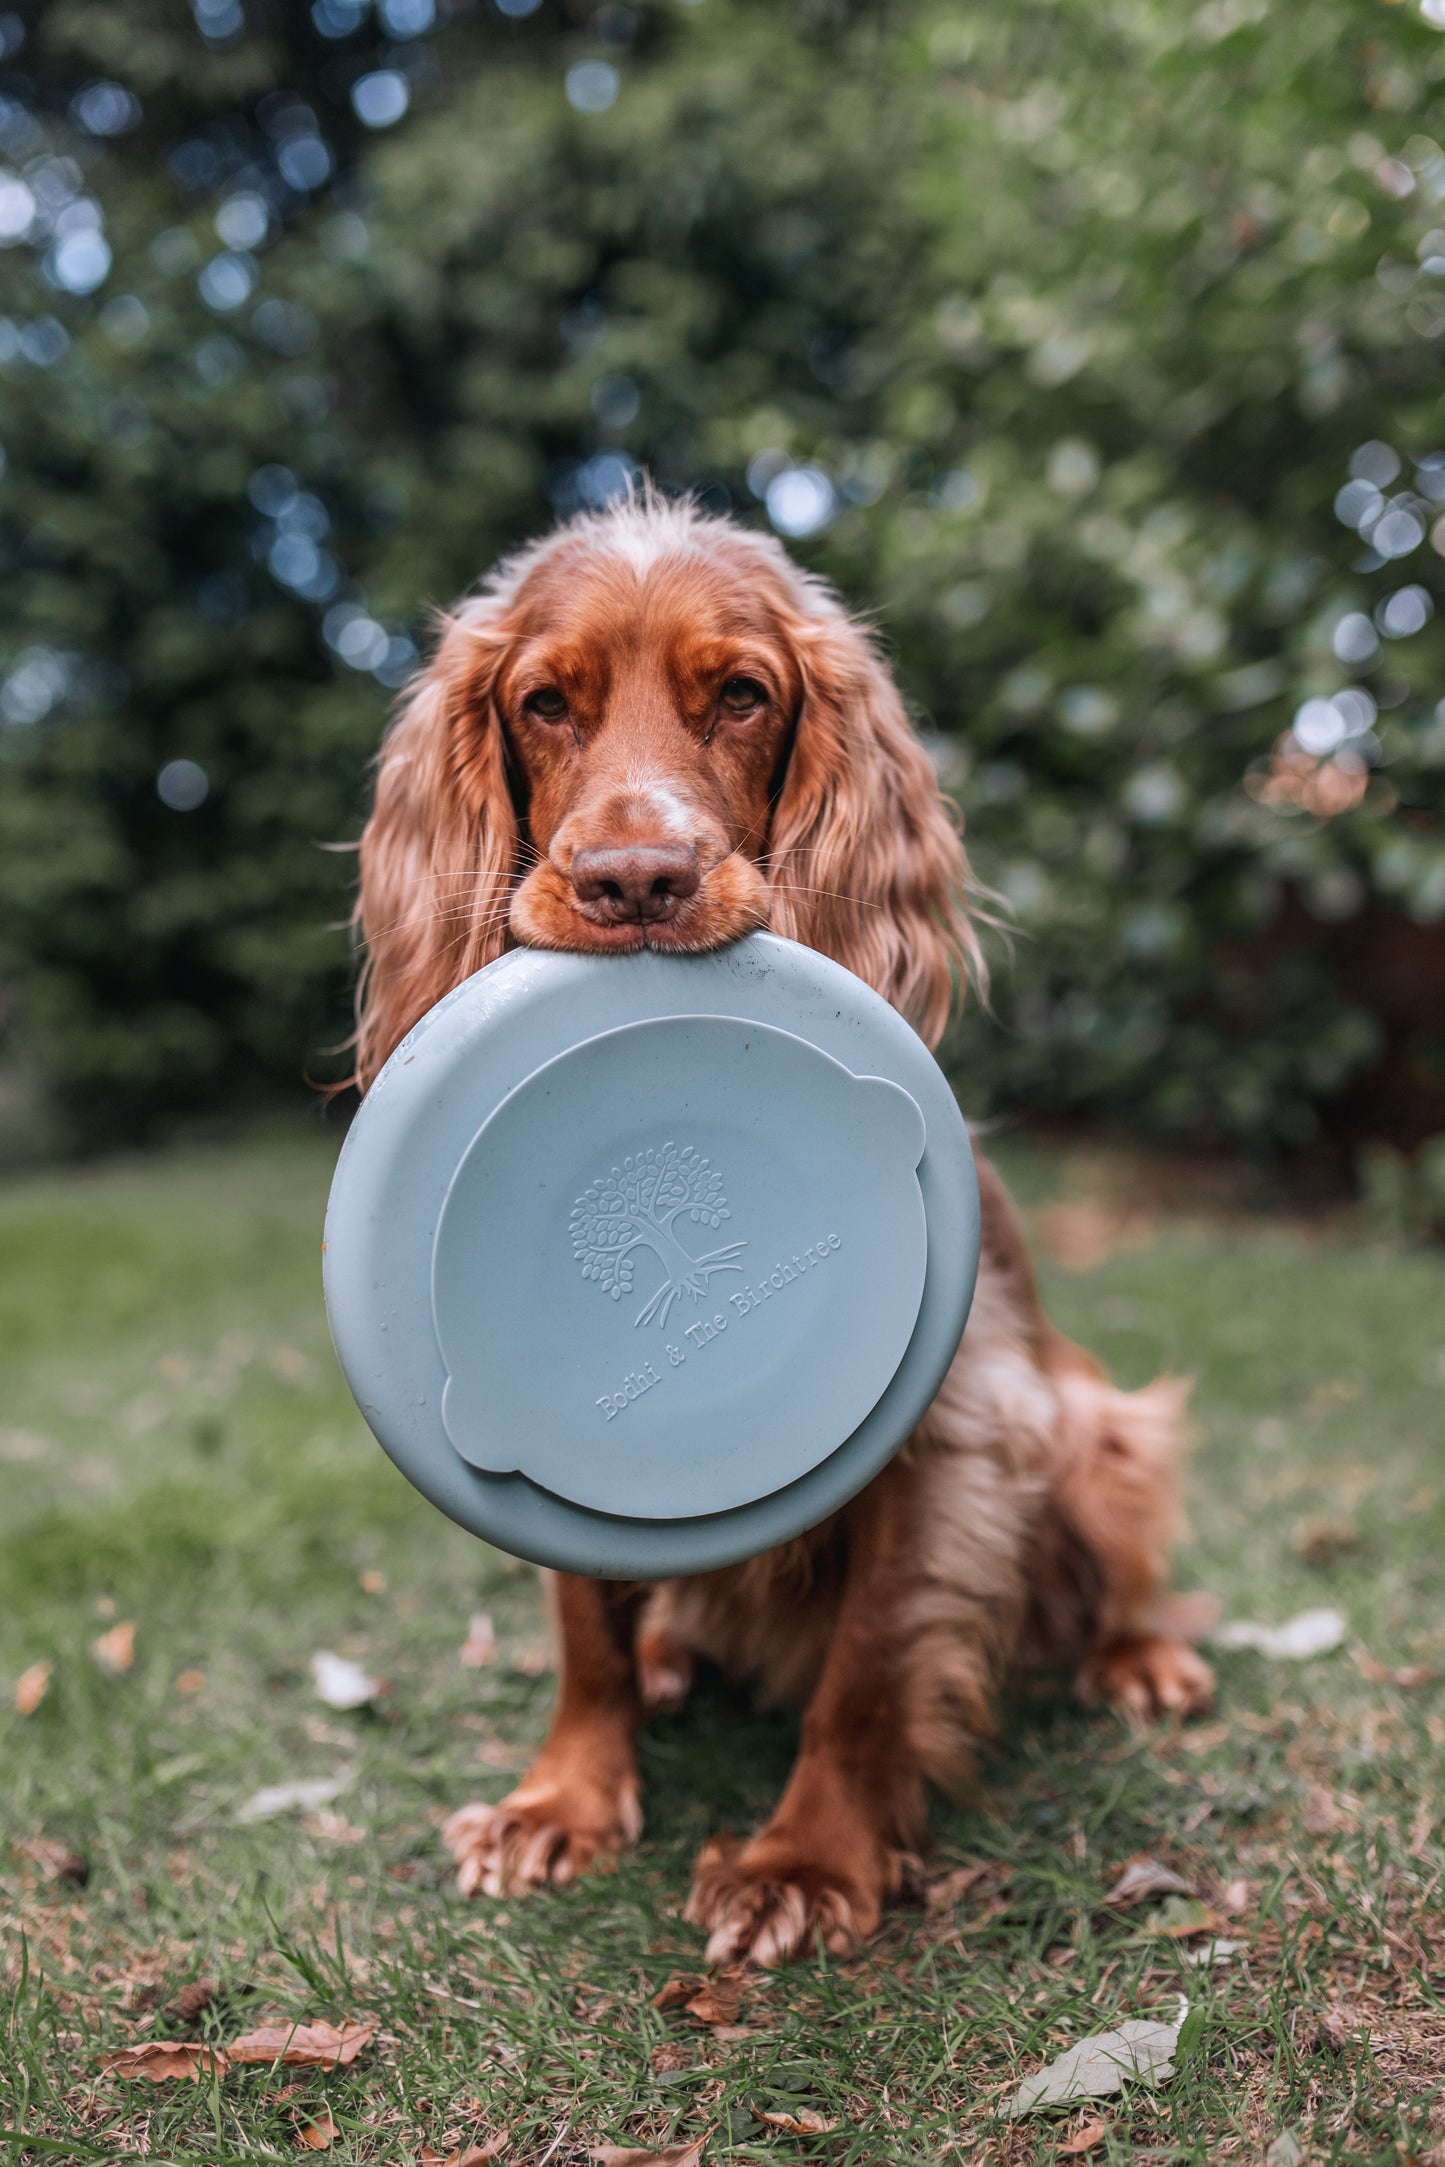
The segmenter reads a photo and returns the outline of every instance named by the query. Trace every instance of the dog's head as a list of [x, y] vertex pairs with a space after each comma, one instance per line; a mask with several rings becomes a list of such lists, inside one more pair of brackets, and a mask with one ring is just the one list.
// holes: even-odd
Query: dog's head
[[872, 642], [822, 583], [800, 572], [771, 538], [652, 497], [579, 519], [505, 564], [445, 624], [433, 661], [411, 690], [380, 755], [375, 807], [362, 839], [359, 919], [368, 950], [359, 1005], [358, 1078], [365, 1085], [409, 1026], [451, 987], [515, 943], [563, 950], [712, 949], [764, 925], [837, 958], [889, 998], [933, 1042], [943, 1030], [957, 979], [977, 957], [963, 908], [966, 866], [956, 825]]

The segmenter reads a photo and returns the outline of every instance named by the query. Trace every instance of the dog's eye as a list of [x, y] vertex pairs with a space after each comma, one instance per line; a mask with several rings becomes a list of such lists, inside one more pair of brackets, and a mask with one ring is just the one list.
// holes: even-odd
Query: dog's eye
[[567, 702], [563, 694], [555, 688], [543, 687], [529, 694], [524, 701], [526, 711], [546, 720], [558, 720], [567, 713]]
[[745, 677], [736, 677], [724, 683], [720, 695], [721, 704], [727, 712], [738, 715], [747, 713], [766, 702], [765, 688], [755, 680]]

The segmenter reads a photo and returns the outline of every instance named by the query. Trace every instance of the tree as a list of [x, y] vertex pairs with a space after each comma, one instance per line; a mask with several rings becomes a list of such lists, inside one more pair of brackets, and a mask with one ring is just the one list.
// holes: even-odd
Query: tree
[[664, 1328], [673, 1305], [684, 1293], [694, 1302], [702, 1298], [714, 1273], [743, 1269], [734, 1260], [747, 1244], [737, 1242], [694, 1257], [681, 1245], [675, 1230], [679, 1217], [716, 1229], [730, 1217], [720, 1175], [697, 1151], [670, 1143], [629, 1157], [578, 1199], [569, 1222], [575, 1256], [582, 1262], [584, 1278], [599, 1282], [615, 1302], [633, 1290], [634, 1260], [639, 1249], [650, 1250], [661, 1266], [665, 1277], [634, 1321], [640, 1327], [655, 1317]]
[[971, 850], [1023, 933], [953, 1052], [970, 1110], [1064, 1109], [1160, 1132], [1292, 1149], [1347, 1118], [1417, 1139], [1445, 1126], [1445, 427], [1439, 384], [1445, 345], [1445, 48], [1435, 4], [1022, 0], [994, 11], [945, 0], [449, 0], [192, 0], [59, 0], [0, 16], [0, 897], [0, 993], [9, 1047], [86, 1142], [346, 1072], [349, 862], [322, 849], [355, 838], [386, 703], [445, 605], [505, 549], [642, 470], [778, 532], [876, 621], [968, 819]]

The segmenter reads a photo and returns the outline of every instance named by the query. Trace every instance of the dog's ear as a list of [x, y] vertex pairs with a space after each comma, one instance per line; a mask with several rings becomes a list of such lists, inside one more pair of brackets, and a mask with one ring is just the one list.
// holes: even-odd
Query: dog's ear
[[943, 797], [927, 754], [910, 725], [894, 683], [868, 634], [833, 601], [816, 598], [789, 626], [804, 686], [795, 733], [771, 822], [766, 869], [773, 894], [772, 929], [832, 956], [884, 995], [934, 1046], [944, 1033], [955, 994], [969, 978], [982, 985], [985, 967], [964, 907], [968, 870], [956, 814]]
[[360, 889], [355, 920], [366, 949], [357, 994], [356, 1081], [365, 1090], [405, 1032], [446, 992], [501, 953], [507, 944], [508, 907], [517, 867], [518, 823], [507, 780], [505, 746], [492, 695], [497, 669], [506, 647], [499, 601], [484, 596], [446, 619], [432, 663], [410, 689], [379, 754], [374, 805], [360, 842]]

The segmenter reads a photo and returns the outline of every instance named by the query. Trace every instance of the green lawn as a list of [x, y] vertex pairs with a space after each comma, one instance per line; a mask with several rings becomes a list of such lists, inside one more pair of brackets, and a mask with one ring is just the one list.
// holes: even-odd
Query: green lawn
[[[644, 1737], [648, 1832], [621, 1869], [560, 1896], [465, 1906], [450, 1889], [436, 1827], [467, 1796], [500, 1796], [541, 1730], [551, 1689], [534, 1574], [455, 1531], [409, 1490], [364, 1432], [333, 1367], [319, 1298], [317, 1248], [331, 1149], [320, 1136], [293, 1136], [18, 1183], [0, 1192], [0, 1812], [0, 1890], [13, 2009], [0, 2063], [1, 2120], [28, 2158], [141, 2154], [167, 2162], [296, 2157], [297, 2125], [330, 2106], [335, 2160], [412, 2160], [505, 2130], [505, 2159], [575, 2167], [594, 2144], [678, 2140], [712, 2128], [707, 2160], [1053, 2160], [1080, 2111], [1003, 2126], [991, 2114], [1006, 2087], [1076, 2038], [1131, 2016], [1172, 2015], [1182, 1990], [1198, 2013], [1173, 2082], [1105, 2105], [1096, 2161], [1445, 2159], [1445, 1928], [1442, 1907], [1445, 1687], [1382, 1680], [1379, 1667], [1445, 1670], [1445, 1269], [1438, 1254], [1403, 1253], [1342, 1220], [1313, 1227], [1160, 1196], [1138, 1166], [1011, 1146], [1001, 1154], [1046, 1243], [1084, 1269], [1044, 1264], [1054, 1313], [1132, 1383], [1172, 1364], [1199, 1376], [1192, 1543], [1180, 1579], [1216, 1590], [1228, 1615], [1276, 1622], [1325, 1603], [1349, 1616], [1346, 1646], [1304, 1663], [1222, 1654], [1217, 1716], [1141, 1739], [1037, 1683], [1020, 1690], [973, 1803], [936, 1813], [933, 1875], [965, 1860], [997, 1861], [956, 1906], [899, 1908], [866, 1955], [751, 1981], [724, 2039], [650, 2000], [669, 1976], [700, 1967], [699, 1937], [680, 1920], [690, 1858], [708, 1830], [760, 1817], [785, 1776], [793, 1728], [713, 1687]], [[375, 2019], [371, 2046], [337, 2074], [245, 2068], [195, 2085], [127, 2083], [97, 2067], [101, 2052], [149, 2038], [228, 2037], [277, 2018]], [[1172, 1864], [1219, 1916], [1236, 1952], [1212, 1968], [1189, 1963], [1202, 1944], [1099, 1907], [1118, 1863], [1144, 1849]], [[390, 1681], [375, 1711], [337, 1715], [315, 1697], [308, 1659], [329, 1647]], [[237, 1811], [260, 1788], [306, 1776], [345, 1785], [317, 1811], [248, 1823]], [[497, 1659], [472, 1670], [456, 1654], [477, 1609], [496, 1621]], [[105, 1669], [92, 1643], [134, 1620], [134, 1666]], [[33, 1714], [12, 1712], [14, 1681], [43, 1661], [54, 1670]], [[166, 2005], [203, 1975], [218, 1994], [189, 2024]], [[760, 2116], [809, 2108], [837, 2129], [787, 2134]]]

